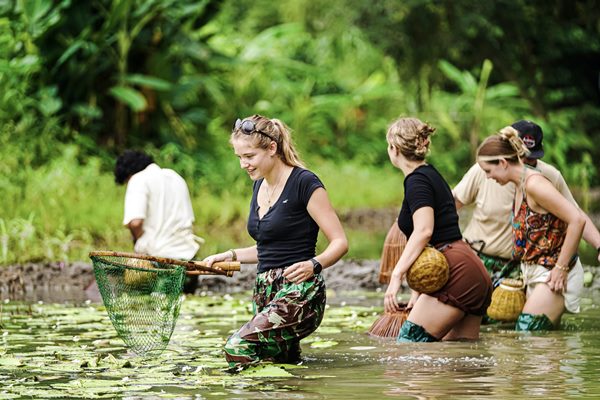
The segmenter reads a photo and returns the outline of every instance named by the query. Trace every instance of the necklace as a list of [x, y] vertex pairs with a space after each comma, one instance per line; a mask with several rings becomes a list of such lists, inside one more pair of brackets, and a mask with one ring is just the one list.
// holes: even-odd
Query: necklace
[[272, 198], [274, 194], [279, 186], [283, 174], [282, 172], [278, 178], [276, 185], [273, 188], [270, 194], [269, 191], [270, 186], [266, 188], [267, 196], [268, 207], [271, 208], [272, 200]]

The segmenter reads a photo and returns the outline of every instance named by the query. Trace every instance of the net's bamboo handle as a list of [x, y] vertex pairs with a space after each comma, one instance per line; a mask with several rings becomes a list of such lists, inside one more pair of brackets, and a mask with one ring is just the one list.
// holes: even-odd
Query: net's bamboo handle
[[[223, 261], [225, 262], [216, 262], [212, 264], [212, 268], [217, 268], [226, 271], [240, 271], [240, 262], [235, 262], [231, 261], [229, 262]], [[202, 267], [208, 267], [208, 263], [203, 261], [191, 260], [187, 266], [188, 270], [193, 270], [195, 264], [196, 265]]]
[[[197, 270], [187, 270], [185, 275], [192, 276], [207, 276], [211, 275], [213, 276], [216, 274], [212, 272], [201, 271]], [[224, 276], [231, 277], [234, 275], [234, 271], [222, 271], [220, 275]]]
[[102, 256], [125, 257], [154, 261], [165, 264], [170, 264], [183, 266], [192, 271], [189, 272], [203, 272], [206, 274], [215, 274], [219, 275], [232, 276], [231, 272], [240, 270], [240, 262], [233, 262], [213, 263], [213, 267], [208, 267], [206, 263], [201, 261], [188, 261], [152, 256], [142, 254], [110, 251], [93, 251], [89, 253], [89, 257], [96, 256]]

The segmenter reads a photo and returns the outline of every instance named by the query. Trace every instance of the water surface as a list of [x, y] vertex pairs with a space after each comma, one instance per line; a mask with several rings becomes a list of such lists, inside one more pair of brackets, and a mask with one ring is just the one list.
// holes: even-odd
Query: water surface
[[483, 326], [480, 341], [419, 344], [396, 344], [392, 339], [374, 339], [364, 334], [381, 310], [381, 294], [357, 292], [342, 295], [330, 294], [330, 302], [321, 328], [303, 342], [304, 361], [299, 365], [266, 365], [235, 375], [226, 373], [221, 347], [230, 332], [241, 325], [250, 315], [249, 294], [231, 296], [205, 293], [186, 299], [169, 347], [160, 356], [140, 357], [128, 352], [116, 334], [101, 304], [59, 304], [3, 302], [0, 317], [0, 399], [19, 398], [169, 398], [286, 399], [377, 398], [424, 399], [445, 397], [466, 399], [493, 398], [600, 398], [600, 301], [595, 298], [583, 299], [581, 314], [564, 316], [562, 330], [541, 334], [513, 332], [506, 326]]

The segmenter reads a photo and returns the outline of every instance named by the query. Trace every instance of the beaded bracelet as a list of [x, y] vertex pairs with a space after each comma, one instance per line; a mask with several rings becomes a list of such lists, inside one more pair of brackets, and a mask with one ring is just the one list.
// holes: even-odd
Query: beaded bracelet
[[232, 261], [237, 261], [237, 255], [234, 249], [230, 249], [227, 251], [231, 252], [232, 256]]
[[558, 268], [560, 270], [565, 272], [569, 272], [569, 268], [567, 267], [565, 267], [557, 263], [556, 262], [555, 267]]

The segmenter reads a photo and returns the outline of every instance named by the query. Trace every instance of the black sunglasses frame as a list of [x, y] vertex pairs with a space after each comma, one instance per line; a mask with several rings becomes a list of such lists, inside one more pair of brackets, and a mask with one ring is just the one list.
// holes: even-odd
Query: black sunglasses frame
[[233, 128], [233, 132], [239, 130], [246, 135], [250, 135], [254, 132], [256, 132], [263, 135], [276, 142], [278, 141], [271, 135], [261, 130], [257, 129], [256, 124], [254, 121], [247, 119], [242, 120], [238, 118], [235, 122]]

